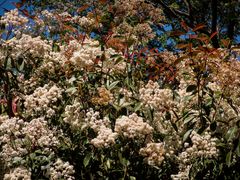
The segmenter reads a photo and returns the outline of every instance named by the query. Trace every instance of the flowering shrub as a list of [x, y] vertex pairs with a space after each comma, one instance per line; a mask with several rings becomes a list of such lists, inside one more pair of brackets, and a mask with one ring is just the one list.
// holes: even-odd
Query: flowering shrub
[[[0, 21], [6, 28], [3, 33], [13, 35], [1, 40], [0, 61], [1, 79], [0, 104], [0, 155], [3, 165], [4, 179], [68, 179], [186, 179], [232, 177], [240, 177], [237, 167], [240, 163], [239, 119], [240, 107], [239, 89], [240, 85], [240, 64], [232, 52], [237, 50], [224, 48], [214, 49], [209, 46], [208, 42], [202, 46], [192, 47], [177, 54], [147, 49], [147, 43], [155, 37], [152, 27], [153, 23], [160, 23], [164, 18], [162, 10], [143, 1], [129, 0], [121, 0], [112, 2], [102, 1], [89, 1], [86, 5], [79, 8], [77, 14], [61, 13], [50, 11], [36, 12], [33, 18], [34, 24], [27, 24], [28, 20], [19, 8], [6, 13]], [[50, 40], [53, 34], [59, 34], [57, 40]], [[63, 28], [59, 32], [58, 25]], [[47, 31], [50, 35], [43, 35]]]

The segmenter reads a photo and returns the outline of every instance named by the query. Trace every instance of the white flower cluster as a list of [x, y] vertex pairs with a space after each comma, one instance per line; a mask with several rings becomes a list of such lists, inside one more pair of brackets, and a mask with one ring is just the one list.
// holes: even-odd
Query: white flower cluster
[[69, 124], [71, 124], [69, 125], [73, 128], [81, 127], [79, 126], [83, 125], [83, 121], [81, 115], [82, 115], [81, 112], [81, 106], [79, 102], [75, 102], [75, 103], [72, 104], [74, 105], [67, 105], [65, 109], [65, 116], [63, 120], [65, 122]]
[[[24, 121], [22, 119], [14, 118], [9, 119], [8, 116], [0, 116], [0, 143], [2, 146], [2, 150], [0, 154], [0, 156], [4, 159], [6, 163], [11, 163], [11, 160], [15, 157], [23, 156], [24, 155], [28, 153], [27, 149], [24, 146], [24, 142], [22, 138], [20, 137], [22, 134], [21, 130], [24, 125]], [[11, 138], [14, 137], [16, 138]], [[13, 145], [14, 143], [14, 147]]]
[[186, 150], [179, 155], [180, 160], [186, 163], [191, 159], [199, 157], [211, 158], [217, 156], [218, 152], [216, 147], [216, 143], [217, 139], [216, 138], [212, 138], [209, 132], [206, 132], [202, 135], [197, 134], [195, 131], [192, 131], [190, 137], [193, 144], [190, 148], [188, 143], [183, 144], [186, 148]]
[[104, 61], [103, 61], [100, 66], [102, 67], [101, 70], [105, 73], [118, 73], [120, 74], [124, 72], [126, 68], [126, 63], [123, 61], [116, 63], [115, 59], [108, 59]]
[[125, 71], [126, 67], [126, 62], [124, 61], [124, 57], [120, 55], [115, 50], [111, 48], [106, 48], [104, 56], [105, 54], [106, 59], [103, 61], [98, 62], [98, 63], [100, 67], [100, 71], [103, 71], [105, 73], [123, 73]]
[[25, 123], [25, 127], [22, 128], [22, 133], [26, 135], [33, 145], [36, 145], [42, 147], [46, 147], [46, 149], [47, 151], [49, 147], [56, 146], [59, 142], [57, 138], [56, 138], [54, 134], [54, 130], [50, 130], [47, 125], [47, 122], [42, 118], [39, 118], [35, 119], [31, 120], [33, 121], [27, 122]]
[[75, 173], [74, 167], [73, 166], [68, 163], [70, 162], [64, 162], [60, 159], [58, 158], [56, 162], [52, 165], [54, 166], [50, 168], [49, 172], [50, 180], [57, 180], [61, 179], [66, 180], [74, 180], [73, 174]]
[[147, 163], [152, 166], [160, 166], [162, 163], [164, 159], [165, 150], [164, 147], [163, 143], [148, 143], [146, 147], [140, 149], [140, 155], [145, 156], [146, 156]]
[[53, 13], [47, 10], [44, 10], [40, 13], [47, 18], [51, 19], [55, 17]]
[[54, 105], [53, 107], [49, 106], [54, 103], [63, 96], [61, 95], [63, 90], [59, 88], [55, 85], [51, 86], [49, 84], [45, 84], [43, 87], [39, 87], [35, 90], [33, 94], [25, 96], [25, 100], [24, 105], [26, 109], [26, 113], [32, 115], [35, 113], [41, 113], [44, 111], [46, 112], [46, 116], [49, 117], [50, 117], [55, 114]]
[[171, 175], [172, 180], [189, 180], [189, 174], [191, 166], [192, 165], [189, 165], [187, 166], [183, 169], [178, 172], [178, 174]]
[[208, 87], [215, 92], [220, 92], [221, 91], [221, 87], [215, 82], [210, 82], [207, 84], [207, 88]]
[[94, 131], [98, 134], [96, 138], [92, 139], [91, 142], [95, 147], [107, 147], [113, 144], [115, 144], [115, 139], [116, 139], [118, 134], [112, 131], [112, 130], [110, 127], [110, 122], [108, 118], [106, 117], [105, 117], [102, 119], [99, 118], [99, 112], [94, 112], [93, 109], [91, 109], [86, 113], [86, 117], [87, 116], [85, 120]]
[[153, 130], [153, 129], [148, 123], [144, 122], [142, 117], [140, 117], [135, 113], [132, 114], [128, 116], [123, 116], [117, 119], [115, 125], [115, 132], [129, 138], [143, 137], [147, 135], [151, 135]]
[[25, 168], [23, 167], [18, 167], [14, 169], [9, 172], [9, 173], [4, 175], [4, 180], [21, 180], [19, 179], [24, 180], [31, 180], [31, 172]]
[[98, 42], [89, 39], [84, 41], [84, 45], [79, 49], [74, 52], [72, 57], [70, 58], [70, 62], [74, 65], [76, 69], [89, 68], [93, 65], [94, 65], [94, 60], [95, 60], [97, 56], [102, 54], [101, 50], [98, 45]]
[[125, 88], [121, 88], [119, 91], [119, 93], [124, 95], [124, 96], [127, 101], [130, 100], [130, 99], [133, 95], [133, 93], [127, 89]]
[[92, 18], [84, 16], [82, 17], [78, 16], [74, 16], [73, 19], [74, 22], [79, 24], [79, 25], [85, 29], [90, 29], [88, 28], [96, 26], [97, 23], [94, 22], [96, 21]]
[[26, 24], [28, 21], [28, 19], [19, 14], [18, 9], [12, 9], [14, 10], [10, 10], [10, 11], [5, 13], [4, 16], [2, 16], [0, 20], [0, 24], [5, 24], [7, 26], [13, 25], [14, 26], [18, 26]]
[[0, 155], [9, 166], [15, 157], [21, 157], [25, 155], [33, 148], [37, 147], [41, 147], [46, 152], [51, 152], [51, 147], [56, 146], [59, 142], [55, 136], [55, 130], [50, 130], [47, 125], [47, 122], [42, 118], [34, 119], [29, 122], [25, 122], [21, 119], [15, 118], [10, 118], [10, 119], [6, 116], [0, 116], [0, 141], [2, 146], [2, 150]]
[[189, 174], [189, 170], [191, 166], [192, 160], [193, 160], [199, 157], [208, 158], [212, 158], [217, 156], [218, 155], [218, 151], [216, 147], [216, 143], [217, 139], [216, 138], [212, 138], [210, 133], [206, 131], [203, 135], [199, 135], [196, 131], [192, 131], [191, 135], [190, 136], [192, 142], [192, 146], [188, 145], [190, 144], [186, 142], [184, 143], [185, 151], [181, 152], [178, 157], [180, 164], [179, 169], [181, 170], [175, 175], [171, 175], [172, 179], [176, 180], [187, 179], [187, 178]]
[[91, 140], [91, 142], [95, 147], [100, 148], [105, 147], [109, 147], [111, 145], [115, 144], [115, 139], [117, 138], [118, 134], [112, 131], [113, 130], [105, 126], [101, 126], [98, 132], [98, 133], [97, 137]]
[[64, 19], [71, 19], [72, 16], [70, 16], [72, 15], [67, 12], [63, 12], [59, 14], [58, 15], [58, 16]]
[[170, 89], [159, 89], [159, 86], [157, 82], [154, 82], [150, 80], [144, 88], [140, 88], [139, 92], [140, 96], [140, 99], [145, 106], [148, 107], [155, 108], [153, 109], [164, 111], [162, 110], [167, 110], [174, 106], [175, 104], [171, 97], [173, 97], [172, 92]]
[[165, 112], [158, 111], [154, 113], [154, 119], [152, 123], [158, 132], [165, 134], [171, 133], [175, 131], [173, 127], [172, 126], [171, 121], [170, 121], [164, 117], [166, 117], [166, 112]]
[[110, 122], [108, 118], [100, 119], [100, 115], [98, 111], [94, 112], [94, 111], [91, 107], [86, 114], [85, 122], [87, 123], [89, 127], [90, 127], [96, 132], [98, 132], [99, 131], [101, 126], [109, 127], [110, 126]]
[[40, 36], [34, 38], [29, 35], [23, 34], [21, 38], [19, 39], [13, 38], [10, 40], [5, 43], [7, 43], [6, 46], [11, 46], [13, 49], [13, 51], [11, 55], [16, 58], [17, 57], [21, 55], [28, 54], [29, 54], [33, 57], [43, 57], [48, 56], [48, 54], [51, 50], [51, 46], [46, 40], [42, 40]]
[[152, 29], [148, 23], [140, 23], [142, 24], [138, 24], [135, 28], [134, 26], [134, 33], [138, 38], [139, 36], [139, 40], [147, 42], [149, 40], [154, 38], [155, 37], [155, 33], [152, 30]]

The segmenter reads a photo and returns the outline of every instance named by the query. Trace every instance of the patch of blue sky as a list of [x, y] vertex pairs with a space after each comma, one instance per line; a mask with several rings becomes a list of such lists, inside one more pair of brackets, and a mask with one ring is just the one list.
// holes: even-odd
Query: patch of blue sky
[[1, 16], [5, 13], [5, 9], [8, 10], [14, 9], [15, 8], [14, 3], [19, 2], [19, 0], [0, 0], [0, 16]]

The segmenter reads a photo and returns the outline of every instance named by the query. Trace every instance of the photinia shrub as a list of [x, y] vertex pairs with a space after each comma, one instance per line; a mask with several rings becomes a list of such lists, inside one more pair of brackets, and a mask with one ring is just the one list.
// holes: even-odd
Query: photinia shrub
[[[213, 49], [209, 43], [214, 34], [210, 38], [199, 34], [190, 37], [185, 43], [178, 46], [182, 50], [177, 53], [148, 48], [148, 42], [157, 36], [151, 26], [155, 24], [161, 25], [165, 18], [162, 10], [144, 1], [129, 0], [107, 1], [87, 1], [78, 7], [69, 5], [69, 12], [62, 12], [60, 8], [31, 11], [25, 9], [25, 0], [15, 6], [18, 8], [5, 13], [1, 18], [2, 34], [0, 53], [0, 70], [1, 74], [0, 85], [0, 153], [3, 179], [57, 179], [162, 179], [227, 179], [239, 177], [240, 135], [239, 118], [240, 108], [240, 62], [236, 59], [237, 47], [225, 48], [227, 41], [223, 41], [223, 48]], [[78, 8], [73, 14], [72, 8]]]

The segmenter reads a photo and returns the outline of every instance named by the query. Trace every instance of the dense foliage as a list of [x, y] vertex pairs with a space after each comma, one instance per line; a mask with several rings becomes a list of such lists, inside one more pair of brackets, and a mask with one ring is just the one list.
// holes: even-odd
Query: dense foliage
[[[230, 45], [228, 40], [221, 41], [221, 48], [213, 48], [210, 42], [217, 34], [199, 34], [198, 30], [203, 29], [204, 25], [190, 27], [184, 22], [180, 23], [188, 39], [177, 46], [178, 52], [162, 51], [152, 46], [156, 37], [155, 26], [161, 26], [166, 21], [163, 10], [141, 0], [93, 0], [76, 5], [71, 3], [61, 4], [53, 8], [46, 5], [52, 1], [45, 2], [46, 9], [25, 9], [26, 0], [16, 4], [16, 9], [7, 12], [1, 17], [2, 33], [0, 53], [0, 106], [0, 155], [4, 180], [25, 179], [49, 179], [53, 180], [62, 179], [171, 179], [238, 179], [240, 175], [238, 169], [240, 162], [240, 126], [239, 122], [240, 104], [240, 63], [236, 58], [239, 52], [238, 48]], [[180, 35], [175, 31], [171, 35]], [[63, 12], [64, 7], [70, 12]], [[196, 34], [189, 34], [190, 30]]]

